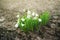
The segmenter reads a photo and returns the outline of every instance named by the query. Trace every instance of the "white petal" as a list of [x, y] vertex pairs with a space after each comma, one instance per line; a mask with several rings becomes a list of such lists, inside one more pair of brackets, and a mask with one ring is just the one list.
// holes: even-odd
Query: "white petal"
[[39, 19], [37, 20], [40, 22], [43, 20]]
[[27, 18], [30, 18], [31, 16], [32, 15], [27, 15]]
[[20, 20], [25, 21], [25, 19], [23, 18]]
[[19, 15], [15, 16], [18, 18], [19, 18]]
[[22, 28], [24, 25], [26, 25], [21, 23]]
[[38, 15], [39, 14], [36, 14], [36, 18]]
[[6, 19], [3, 17], [2, 17], [0, 18], [0, 22], [2, 22]]
[[35, 12], [34, 13], [33, 11], [32, 16], [35, 16]]
[[31, 11], [29, 9], [27, 12], [27, 15], [31, 14]]
[[16, 29], [18, 26], [18, 24], [15, 24]]

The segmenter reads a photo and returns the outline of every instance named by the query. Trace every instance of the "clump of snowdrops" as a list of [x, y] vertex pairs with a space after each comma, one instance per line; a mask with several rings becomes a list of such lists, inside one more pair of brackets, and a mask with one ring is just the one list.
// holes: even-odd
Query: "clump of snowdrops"
[[49, 12], [47, 11], [41, 13], [43, 14], [39, 15], [35, 12], [33, 12], [29, 10], [28, 10], [23, 13], [27, 15], [23, 15], [20, 19], [20, 15], [17, 15], [18, 18], [17, 23], [15, 26], [15, 27], [19, 27], [21, 31], [27, 32], [30, 31], [38, 30], [39, 29], [41, 25], [46, 25], [48, 23], [49, 19], [50, 15], [49, 17]]

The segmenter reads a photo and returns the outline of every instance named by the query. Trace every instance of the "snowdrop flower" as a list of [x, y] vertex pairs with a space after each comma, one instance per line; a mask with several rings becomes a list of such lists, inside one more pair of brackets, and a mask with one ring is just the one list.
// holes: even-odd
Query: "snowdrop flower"
[[21, 23], [22, 28], [24, 25], [26, 25]]
[[25, 19], [23, 18], [20, 20], [25, 21]]
[[39, 19], [37, 20], [40, 22], [43, 20]]
[[18, 24], [15, 24], [16, 29], [18, 26]]
[[27, 18], [30, 18], [31, 16], [32, 15], [27, 15]]
[[19, 18], [19, 15], [15, 16], [18, 18]]
[[30, 15], [31, 13], [31, 11], [29, 9], [27, 12], [27, 15]]
[[36, 17], [38, 17], [38, 14], [35, 14]]
[[35, 16], [35, 12], [34, 13], [33, 11], [32, 16]]

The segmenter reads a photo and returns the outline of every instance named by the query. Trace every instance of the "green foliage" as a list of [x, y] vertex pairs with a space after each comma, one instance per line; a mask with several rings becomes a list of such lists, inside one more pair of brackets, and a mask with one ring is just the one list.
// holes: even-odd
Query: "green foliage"
[[[38, 19], [34, 20], [33, 18], [29, 18], [23, 17], [25, 20], [25, 21], [20, 20], [22, 19], [17, 20], [19, 21], [18, 24], [21, 30], [25, 32], [28, 31], [34, 31], [34, 27], [36, 30], [38, 27], [38, 23], [39, 25]], [[20, 25], [23, 24], [24, 24], [24, 26]], [[37, 27], [37, 28], [36, 29], [36, 27]]]
[[50, 18], [49, 12], [47, 11], [46, 11], [41, 14], [43, 15], [40, 15], [40, 18], [42, 19], [42, 23], [41, 21], [40, 25], [46, 25], [48, 22]]
[[[43, 15], [38, 16], [38, 14], [36, 18], [36, 16], [33, 17], [30, 13], [29, 15], [31, 16], [26, 15], [21, 18], [20, 19], [19, 17], [17, 22], [20, 29], [25, 32], [37, 30], [39, 27], [39, 25], [46, 25], [49, 20], [49, 16], [50, 18], [49, 13], [49, 12], [46, 11], [41, 14]], [[26, 11], [25, 13], [27, 13]], [[27, 16], [28, 16], [28, 17], [27, 18]]]

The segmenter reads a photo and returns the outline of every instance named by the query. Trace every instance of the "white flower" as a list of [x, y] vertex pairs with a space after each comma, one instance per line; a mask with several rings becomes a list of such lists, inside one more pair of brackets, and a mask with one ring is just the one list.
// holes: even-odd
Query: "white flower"
[[15, 24], [16, 29], [18, 26], [18, 24]]
[[27, 15], [27, 18], [30, 18], [31, 16], [32, 15]]
[[22, 28], [24, 25], [26, 25], [21, 23]]
[[36, 17], [38, 17], [38, 14], [35, 14]]
[[19, 18], [19, 15], [15, 16], [18, 18]]
[[33, 11], [32, 16], [35, 16], [35, 12], [34, 13]]
[[31, 13], [31, 11], [29, 9], [27, 12], [27, 15], [30, 15]]
[[39, 19], [37, 20], [40, 22], [43, 20]]
[[20, 20], [25, 21], [25, 19], [23, 18]]

